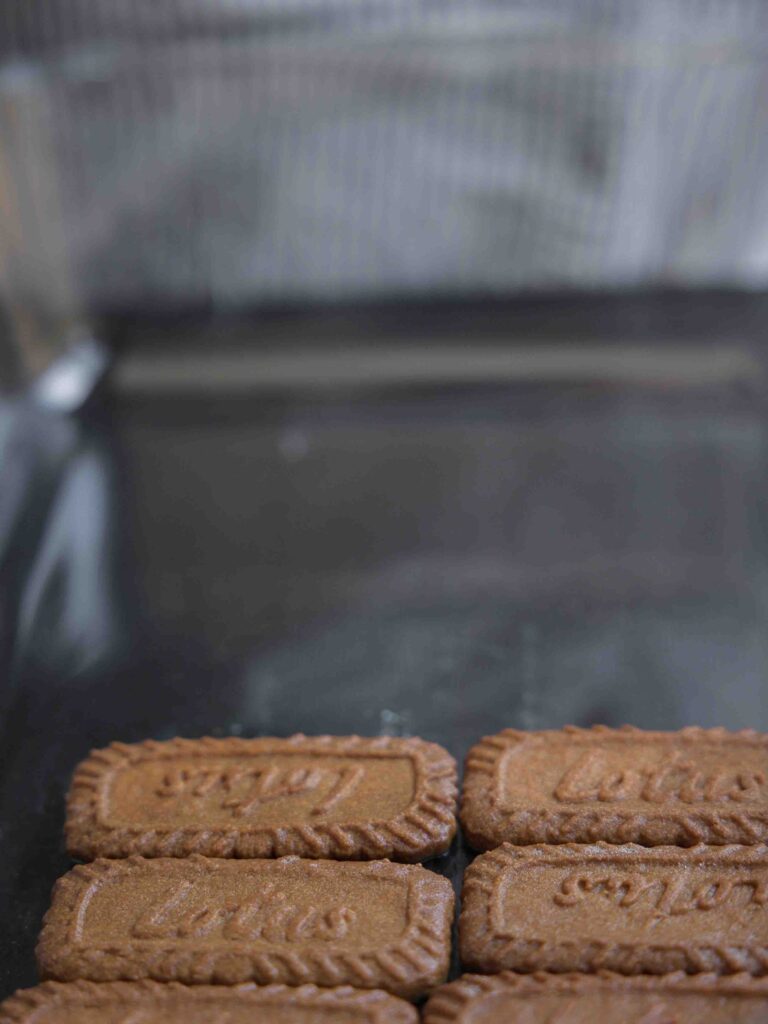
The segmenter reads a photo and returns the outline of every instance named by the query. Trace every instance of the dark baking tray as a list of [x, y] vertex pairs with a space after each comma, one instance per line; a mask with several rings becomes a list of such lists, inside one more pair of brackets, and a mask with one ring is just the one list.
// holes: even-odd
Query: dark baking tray
[[[477, 339], [530, 351], [545, 343], [602, 344], [606, 353], [631, 342], [659, 353], [657, 373], [600, 372], [599, 359], [591, 373], [469, 383], [326, 387], [322, 392], [256, 388], [234, 396], [203, 389], [147, 395], [109, 387], [74, 419], [14, 404], [4, 411], [2, 443], [2, 771], [0, 775], [0, 996], [35, 981], [33, 947], [53, 881], [70, 866], [61, 844], [65, 789], [74, 764], [92, 748], [116, 738], [309, 733], [416, 734], [442, 743], [460, 760], [476, 738], [507, 725], [529, 728], [600, 722], [669, 729], [691, 724], [766, 728], [765, 412], [759, 347], [765, 300], [719, 296], [706, 300], [627, 300], [403, 310], [344, 316], [329, 313], [280, 321], [287, 337], [313, 323], [316, 337], [385, 348], [408, 327], [428, 353], [436, 335], [470, 349]], [[468, 856], [460, 843], [432, 867], [458, 881]], [[141, 353], [147, 324], [122, 323], [123, 351]], [[157, 327], [182, 359], [191, 334], [170, 321]], [[707, 376], [700, 367], [725, 345], [735, 358]], [[748, 352], [755, 377], [735, 369]]]

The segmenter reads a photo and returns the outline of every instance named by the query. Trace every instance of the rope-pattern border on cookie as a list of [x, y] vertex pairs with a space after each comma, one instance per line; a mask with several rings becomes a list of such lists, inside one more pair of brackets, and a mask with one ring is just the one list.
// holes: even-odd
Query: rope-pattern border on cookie
[[713, 863], [742, 864], [768, 866], [768, 848], [739, 846], [719, 847], [702, 846], [691, 849], [648, 849], [632, 843], [619, 848], [604, 842], [589, 846], [575, 845], [516, 847], [505, 845], [478, 857], [465, 872], [459, 928], [461, 960], [466, 968], [484, 973], [495, 973], [505, 969], [526, 973], [538, 971], [576, 971], [591, 972], [602, 969], [624, 974], [664, 974], [674, 971], [693, 973], [710, 972], [721, 975], [740, 973], [761, 976], [768, 974], [768, 945], [729, 945], [707, 941], [686, 943], [616, 942], [581, 939], [550, 941], [510, 933], [497, 934], [492, 921], [492, 897], [499, 878], [507, 869], [535, 863], [557, 865], [572, 864], [576, 867], [597, 860], [613, 866], [640, 855], [645, 863], [674, 864], [696, 863], [705, 860]]
[[[359, 871], [401, 881], [407, 888], [407, 919], [403, 934], [391, 945], [364, 951], [333, 948], [332, 944], [314, 948], [310, 942], [297, 949], [242, 943], [219, 947], [165, 944], [131, 950], [128, 937], [124, 946], [84, 947], [73, 943], [71, 928], [88, 886], [114, 878], [119, 873], [135, 871], [160, 872], [165, 878], [199, 869], [201, 874], [231, 869], [234, 862], [195, 855], [183, 860], [164, 860], [135, 857], [115, 861], [99, 860], [75, 867], [55, 884], [52, 905], [45, 917], [37, 949], [41, 977], [62, 981], [84, 978], [95, 982], [147, 978], [159, 981], [181, 981], [188, 984], [234, 984], [250, 981], [266, 984], [300, 985], [310, 983], [331, 987], [348, 984], [360, 988], [379, 988], [414, 999], [444, 981], [448, 970], [454, 895], [449, 881], [421, 867], [381, 861], [342, 865], [327, 861], [308, 862], [294, 856], [281, 862], [310, 865], [320, 871]], [[251, 861], [248, 866], [255, 870], [279, 870], [280, 861]]]
[[0, 1024], [27, 1024], [32, 1014], [41, 1009], [57, 1006], [77, 1006], [80, 998], [125, 1004], [141, 1003], [148, 999], [157, 1001], [157, 1005], [179, 998], [192, 1002], [202, 1002], [213, 997], [251, 1006], [280, 1004], [287, 996], [291, 1005], [317, 1009], [359, 1011], [360, 1024], [418, 1024], [418, 1014], [410, 1004], [380, 990], [359, 991], [349, 986], [322, 989], [314, 985], [295, 987], [276, 985], [257, 987], [249, 984], [230, 987], [220, 986], [188, 986], [173, 982], [164, 984], [152, 981], [124, 982], [108, 982], [77, 981], [73, 982], [45, 982], [35, 988], [18, 991], [0, 1005]]
[[745, 973], [723, 977], [710, 973], [691, 976], [682, 971], [655, 977], [640, 976], [630, 977], [606, 971], [600, 971], [593, 975], [577, 974], [547, 974], [541, 971], [527, 976], [508, 972], [492, 976], [467, 975], [436, 990], [429, 999], [424, 1009], [422, 1024], [460, 1024], [463, 1012], [469, 1007], [475, 1009], [482, 1005], [482, 999], [504, 993], [511, 993], [528, 998], [553, 994], [574, 995], [594, 993], [604, 987], [612, 993], [627, 992], [662, 994], [666, 992], [673, 992], [696, 995], [736, 996], [750, 999], [754, 998], [768, 1001], [768, 980], [755, 978]]
[[645, 846], [670, 845], [692, 846], [703, 842], [712, 845], [744, 844], [753, 845], [768, 841], [768, 805], [764, 813], [708, 808], [676, 808], [668, 804], [630, 811], [615, 805], [601, 809], [560, 809], [530, 807], [503, 813], [494, 805], [493, 784], [499, 760], [515, 744], [538, 737], [566, 737], [576, 744], [593, 740], [630, 741], [642, 738], [644, 742], [694, 744], [715, 740], [751, 747], [764, 747], [768, 756], [768, 735], [749, 729], [733, 732], [720, 728], [707, 729], [691, 727], [672, 733], [648, 732], [629, 725], [616, 729], [600, 725], [589, 728], [567, 726], [559, 730], [532, 733], [514, 729], [507, 729], [483, 739], [469, 750], [466, 761], [460, 816], [467, 839], [475, 849], [491, 849], [505, 841], [521, 845], [547, 843], [592, 842], [600, 840], [616, 844], [635, 842]]
[[[98, 856], [121, 857], [132, 855], [184, 857], [196, 853], [214, 857], [273, 857], [296, 855], [312, 858], [358, 859], [388, 858], [413, 863], [446, 852], [456, 832], [457, 769], [455, 760], [440, 746], [416, 738], [308, 737], [300, 734], [289, 738], [206, 738], [195, 740], [146, 741], [135, 744], [114, 743], [105, 749], [93, 751], [76, 769], [67, 800], [66, 842], [71, 855], [87, 861]], [[168, 757], [241, 757], [295, 751], [299, 749], [309, 755], [408, 757], [414, 765], [416, 781], [412, 805], [390, 819], [374, 819], [360, 822], [271, 825], [193, 826], [180, 827], [106, 826], [99, 820], [100, 794], [114, 773], [127, 764], [137, 764], [143, 760]]]

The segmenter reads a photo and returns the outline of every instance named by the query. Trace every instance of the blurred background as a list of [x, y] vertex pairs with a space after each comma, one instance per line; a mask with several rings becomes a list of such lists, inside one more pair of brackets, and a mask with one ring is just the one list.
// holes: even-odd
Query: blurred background
[[[34, 980], [31, 951], [52, 880], [68, 866], [62, 851], [63, 794], [73, 765], [95, 745], [150, 736], [313, 733], [416, 734], [444, 743], [459, 758], [479, 736], [507, 725], [530, 729], [599, 722], [674, 729], [689, 724], [768, 728], [765, 340], [768, 310], [768, 6], [761, 0], [447, 0], [280, 0], [4, 0], [0, 16], [0, 846], [7, 870], [0, 881], [0, 914], [18, 924], [0, 939], [0, 995]], [[460, 846], [436, 868], [455, 876], [466, 859]]]

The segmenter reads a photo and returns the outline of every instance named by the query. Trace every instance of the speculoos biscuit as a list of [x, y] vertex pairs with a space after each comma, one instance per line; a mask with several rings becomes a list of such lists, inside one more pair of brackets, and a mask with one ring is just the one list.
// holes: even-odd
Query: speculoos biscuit
[[147, 979], [195, 984], [280, 983], [379, 988], [410, 998], [417, 998], [446, 979], [454, 898], [451, 882], [419, 866], [396, 864], [385, 860], [368, 862], [309, 861], [294, 857], [271, 860], [212, 859], [194, 855], [189, 858], [102, 860], [76, 867], [57, 882], [37, 948], [38, 964], [43, 979], [108, 981]]
[[768, 974], [768, 849], [764, 846], [699, 847], [692, 848], [595, 845], [521, 846], [506, 845], [478, 857], [465, 873], [459, 929], [461, 959], [466, 969], [488, 974], [508, 969], [525, 973], [543, 970], [555, 972], [610, 970], [625, 974], [662, 974], [676, 971], [695, 972]]
[[68, 798], [66, 830], [68, 851], [79, 860], [99, 857], [154, 856], [271, 857], [295, 855], [309, 858], [423, 860], [447, 851], [456, 831], [456, 761], [440, 746], [415, 738], [308, 737], [301, 735], [285, 738], [214, 738], [119, 744], [95, 751], [76, 769]]
[[34, 988], [17, 992], [0, 1006], [0, 1024], [220, 1024], [336, 1024], [418, 1024], [418, 1014], [411, 1004], [381, 991], [361, 991], [346, 987], [322, 989], [309, 985], [294, 988], [281, 985], [260, 987], [252, 984], [233, 986], [187, 986], [174, 983], [162, 984], [150, 981], [96, 983], [85, 980], [67, 983], [47, 982]]
[[643, 845], [756, 844], [768, 841], [768, 736], [748, 730], [733, 733], [722, 729], [689, 728], [678, 732], [648, 732], [629, 727], [614, 729], [599, 726], [591, 729], [570, 728], [532, 733], [509, 729], [482, 740], [468, 753], [462, 799], [461, 820], [466, 839], [477, 850], [487, 850], [506, 842], [520, 844], [606, 841], [617, 844], [634, 842]]
[[595, 975], [572, 974], [560, 975], [546, 974], [522, 975], [506, 972], [495, 976], [468, 975], [436, 990], [427, 1002], [423, 1016], [423, 1024], [533, 1024], [540, 1021], [561, 1024], [764, 1024], [768, 1019], [768, 980], [741, 975], [724, 978], [709, 974], [690, 976], [681, 972], [659, 977], [625, 977], [605, 972]]

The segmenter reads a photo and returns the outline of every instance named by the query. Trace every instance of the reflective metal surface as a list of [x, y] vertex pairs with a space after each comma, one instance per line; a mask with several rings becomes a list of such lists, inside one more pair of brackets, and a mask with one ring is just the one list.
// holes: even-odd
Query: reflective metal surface
[[[54, 879], [69, 866], [62, 844], [63, 797], [73, 765], [93, 747], [120, 738], [307, 732], [414, 733], [445, 744], [460, 759], [477, 737], [507, 725], [529, 728], [601, 722], [673, 729], [688, 724], [768, 727], [764, 482], [766, 423], [762, 378], [700, 373], [708, 349], [691, 345], [689, 380], [605, 378], [442, 387], [332, 388], [312, 394], [271, 390], [227, 395], [104, 393], [75, 419], [15, 404], [2, 413], [2, 637], [0, 833], [0, 995], [34, 981], [33, 947]], [[457, 879], [467, 855], [458, 847], [434, 867]]]

